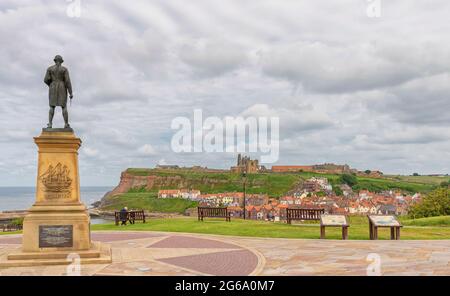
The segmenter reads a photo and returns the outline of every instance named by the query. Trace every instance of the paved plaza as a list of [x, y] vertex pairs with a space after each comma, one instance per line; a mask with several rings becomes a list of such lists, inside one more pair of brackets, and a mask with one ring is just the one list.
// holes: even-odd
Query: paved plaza
[[[161, 232], [92, 232], [92, 240], [108, 243], [112, 247], [113, 264], [94, 264], [82, 265], [81, 275], [367, 275], [367, 269], [371, 262], [367, 258], [379, 258], [381, 275], [450, 275], [450, 240], [418, 241], [361, 241], [317, 240], [239, 237]], [[22, 267], [6, 268], [0, 269], [0, 275], [66, 275], [68, 267], [60, 266]], [[0, 235], [0, 261], [9, 253], [21, 248], [22, 235]]]

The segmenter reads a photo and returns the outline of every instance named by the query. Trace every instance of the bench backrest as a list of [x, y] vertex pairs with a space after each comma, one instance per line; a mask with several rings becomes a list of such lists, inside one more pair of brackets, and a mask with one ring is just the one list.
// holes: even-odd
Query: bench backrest
[[320, 220], [320, 215], [325, 213], [324, 209], [319, 209], [299, 208], [300, 209], [287, 208], [287, 219], [294, 220]]
[[115, 219], [118, 220], [125, 220], [131, 218], [129, 219], [140, 220], [144, 220], [145, 218], [145, 214], [143, 210], [138, 210], [140, 211], [129, 211], [125, 212], [123, 211], [115, 212]]
[[210, 207], [198, 207], [198, 212], [200, 216], [207, 217], [225, 217], [228, 215], [228, 211], [226, 207], [216, 207], [218, 208]]
[[145, 219], [145, 215], [143, 210], [139, 210], [141, 211], [131, 211], [129, 212], [130, 216], [130, 218], [137, 220], [143, 220]]

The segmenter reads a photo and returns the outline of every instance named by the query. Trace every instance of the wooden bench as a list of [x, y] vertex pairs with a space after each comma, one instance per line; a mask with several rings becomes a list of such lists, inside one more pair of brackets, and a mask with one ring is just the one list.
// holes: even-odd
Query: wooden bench
[[119, 226], [119, 222], [124, 221], [126, 225], [126, 220], [127, 221], [131, 222], [129, 223], [134, 225], [136, 220], [141, 221], [144, 223], [146, 222], [145, 218], [145, 214], [143, 210], [140, 210], [136, 211], [130, 211], [124, 212], [118, 211], [120, 212], [115, 212], [115, 224]]
[[225, 218], [230, 223], [231, 219], [230, 213], [226, 207], [199, 207], [197, 208], [198, 212], [198, 220], [202, 222], [205, 217], [218, 218]]
[[286, 209], [287, 219], [287, 223], [290, 224], [292, 220], [309, 220], [320, 221], [321, 214], [324, 214], [324, 209], [299, 208], [288, 208]]
[[135, 224], [135, 222], [136, 220], [141, 221], [144, 223], [146, 223], [145, 216], [145, 214], [143, 210], [138, 210], [140, 211], [130, 211], [129, 214], [129, 220], [131, 224]]

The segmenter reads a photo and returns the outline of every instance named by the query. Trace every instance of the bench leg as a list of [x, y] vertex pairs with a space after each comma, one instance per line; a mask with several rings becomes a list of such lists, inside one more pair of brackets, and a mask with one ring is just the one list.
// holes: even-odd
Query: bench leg
[[348, 227], [343, 227], [342, 230], [342, 238], [343, 240], [347, 240], [348, 238]]
[[400, 240], [400, 227], [396, 227], [396, 240]]
[[378, 227], [375, 226], [373, 227], [374, 231], [373, 236], [374, 238], [372, 239], [377, 240], [378, 238]]
[[395, 240], [396, 238], [396, 228], [394, 227], [392, 227], [390, 228], [391, 240]]

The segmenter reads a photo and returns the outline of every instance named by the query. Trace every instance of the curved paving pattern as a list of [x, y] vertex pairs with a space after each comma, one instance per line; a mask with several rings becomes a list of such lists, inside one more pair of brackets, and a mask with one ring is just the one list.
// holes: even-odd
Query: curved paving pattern
[[227, 248], [232, 249], [237, 247], [241, 248], [236, 245], [219, 241], [194, 237], [178, 236], [171, 236], [160, 241], [149, 246], [149, 248]]
[[[204, 238], [188, 235], [178, 235], [166, 233], [142, 232], [121, 232], [92, 232], [92, 240], [104, 242], [111, 244], [113, 251], [113, 263], [102, 267], [93, 274], [106, 275], [163, 275], [167, 274], [176, 275], [248, 275], [255, 271], [260, 263], [257, 254], [244, 247], [235, 244], [214, 239]], [[15, 245], [16, 249], [22, 240], [20, 235], [13, 236], [0, 236], [0, 245]]]
[[[158, 261], [200, 272], [204, 274], [217, 275], [249, 275], [255, 270], [258, 264], [258, 258], [254, 253], [249, 250], [237, 245], [216, 240], [207, 239], [189, 236], [170, 236], [147, 247], [148, 248], [161, 248], [178, 249], [179, 256], [166, 258], [159, 258]], [[202, 250], [202, 254], [189, 255], [181, 256], [184, 249], [195, 249]]]
[[208, 254], [197, 255], [176, 257], [163, 259], [159, 259], [159, 261], [201, 272], [201, 273], [222, 276], [231, 276], [248, 275], [252, 273], [257, 266], [258, 262], [257, 256], [248, 250], [243, 249], [241, 250], [222, 252], [216, 252]]
[[[367, 241], [313, 240], [237, 237], [159, 232], [134, 232], [110, 231], [92, 233], [93, 240], [99, 240], [112, 245], [113, 264], [82, 265], [82, 275], [245, 275], [249, 274], [266, 275], [367, 275], [367, 268], [371, 261], [367, 259], [369, 254], [374, 253], [381, 257], [381, 275], [450, 275], [450, 240], [408, 241]], [[66, 271], [66, 266], [48, 266], [44, 267], [10, 268], [0, 269], [0, 275], [63, 275]], [[4, 259], [9, 252], [17, 251], [21, 243], [21, 235], [0, 235], [0, 260]]]
[[156, 237], [160, 237], [163, 235], [149, 232], [96, 232], [92, 232], [91, 237], [92, 241], [109, 242], [120, 241], [129, 240], [140, 239]]

